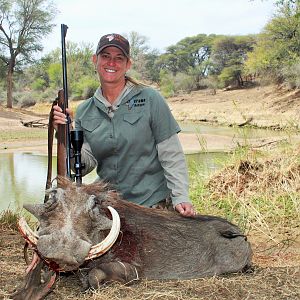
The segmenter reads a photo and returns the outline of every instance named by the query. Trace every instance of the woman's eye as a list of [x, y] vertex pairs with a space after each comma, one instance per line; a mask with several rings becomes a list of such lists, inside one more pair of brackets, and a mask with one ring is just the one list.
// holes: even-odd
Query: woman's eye
[[105, 54], [101, 54], [101, 58], [104, 59], [109, 59], [109, 55]]

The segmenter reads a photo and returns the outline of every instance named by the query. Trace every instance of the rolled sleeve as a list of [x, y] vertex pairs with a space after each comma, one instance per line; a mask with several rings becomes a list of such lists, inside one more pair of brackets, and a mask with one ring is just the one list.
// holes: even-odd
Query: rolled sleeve
[[177, 134], [174, 134], [169, 138], [158, 144], [157, 143], [158, 158], [164, 170], [164, 173], [167, 181], [167, 185], [171, 192], [171, 197], [172, 203], [174, 207], [178, 204], [185, 202], [191, 203], [189, 196], [189, 183], [187, 167], [185, 157]]
[[166, 101], [158, 92], [153, 90], [153, 94], [151, 98], [151, 118], [152, 120], [151, 125], [156, 144], [158, 144], [165, 140], [169, 138], [173, 135], [181, 131], [179, 126], [172, 114], [168, 105]]

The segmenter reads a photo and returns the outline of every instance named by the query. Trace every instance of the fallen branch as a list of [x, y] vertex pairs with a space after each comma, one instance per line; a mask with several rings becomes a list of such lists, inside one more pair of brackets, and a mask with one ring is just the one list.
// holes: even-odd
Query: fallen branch
[[283, 139], [270, 141], [260, 145], [254, 146], [252, 147], [255, 148], [259, 148], [272, 144], [277, 143], [288, 140], [285, 138]]
[[253, 119], [253, 117], [249, 117], [251, 118], [248, 118], [245, 122], [238, 124], [238, 127], [242, 127], [246, 125], [251, 123]]
[[37, 119], [39, 120], [35, 120], [26, 122], [21, 121], [22, 124], [26, 127], [43, 128], [47, 128], [48, 126], [48, 120], [46, 119]]

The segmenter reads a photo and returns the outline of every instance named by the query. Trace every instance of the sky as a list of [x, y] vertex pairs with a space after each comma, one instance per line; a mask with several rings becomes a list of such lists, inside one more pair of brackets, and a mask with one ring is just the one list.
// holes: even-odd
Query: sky
[[157, 49], [163, 53], [168, 46], [174, 45], [182, 39], [189, 36], [193, 36], [201, 33], [208, 34], [242, 35], [259, 33], [272, 17], [275, 10], [274, 1], [270, 0], [152, 0], [109, 0], [105, 1], [99, 0], [53, 0], [58, 9], [58, 14], [54, 21], [56, 25], [52, 32], [44, 41], [44, 54], [49, 52], [61, 45], [60, 23], [66, 24], [69, 28], [66, 37], [66, 41], [91, 43], [95, 48], [101, 36], [108, 33], [114, 33], [127, 34], [131, 31], [135, 31], [148, 38], [148, 44], [151, 49]]

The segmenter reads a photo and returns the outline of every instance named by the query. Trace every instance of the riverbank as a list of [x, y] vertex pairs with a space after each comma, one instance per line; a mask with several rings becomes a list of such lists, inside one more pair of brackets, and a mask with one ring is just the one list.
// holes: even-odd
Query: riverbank
[[179, 121], [206, 122], [214, 124], [229, 126], [242, 126], [246, 125], [261, 128], [279, 129], [294, 128], [300, 128], [300, 107], [299, 103], [300, 97], [300, 90], [289, 90], [272, 85], [273, 86], [254, 86], [250, 88], [231, 90], [217, 90], [213, 92], [210, 90], [199, 91], [170, 98], [168, 100], [171, 109], [175, 117]]
[[[283, 90], [274, 86], [254, 87], [246, 89], [227, 91], [217, 90], [215, 94], [210, 91], [199, 91], [166, 99], [175, 117], [179, 122], [200, 123], [215, 126], [224, 125], [239, 128], [250, 126], [261, 128], [269, 128], [275, 130], [288, 129], [288, 139], [292, 142], [299, 142], [297, 129], [300, 128], [300, 92]], [[0, 154], [14, 151], [26, 151], [47, 154], [47, 130], [43, 128], [36, 128], [24, 127], [24, 123], [38, 120], [47, 124], [51, 104], [38, 104], [26, 110], [16, 109], [8, 109], [0, 106]], [[283, 137], [255, 138], [231, 136], [219, 134], [182, 132], [179, 136], [185, 153], [193, 153], [206, 150], [210, 152], [221, 151], [230, 151], [245, 144], [260, 147], [273, 145], [281, 141]], [[71, 107], [75, 108], [80, 102], [70, 102]]]

